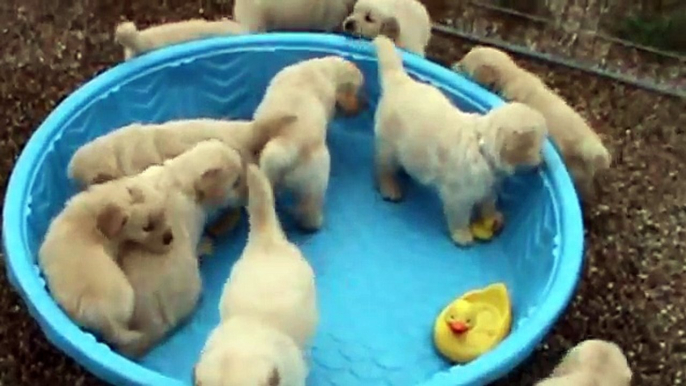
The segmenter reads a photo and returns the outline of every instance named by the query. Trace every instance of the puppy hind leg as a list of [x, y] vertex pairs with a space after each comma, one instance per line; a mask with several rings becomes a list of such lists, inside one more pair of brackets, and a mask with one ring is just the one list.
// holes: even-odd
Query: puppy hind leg
[[325, 195], [328, 186], [330, 170], [330, 154], [327, 148], [324, 146], [311, 155], [307, 161], [298, 167], [298, 170], [294, 172], [297, 181], [296, 185], [297, 205], [295, 209], [295, 213], [296, 219], [300, 227], [309, 231], [316, 231], [322, 227], [324, 216], [323, 212]]
[[399, 169], [398, 161], [393, 148], [381, 140], [377, 140], [375, 152], [375, 176], [377, 187], [382, 197], [387, 200], [396, 202], [401, 200], [403, 195], [397, 176]]

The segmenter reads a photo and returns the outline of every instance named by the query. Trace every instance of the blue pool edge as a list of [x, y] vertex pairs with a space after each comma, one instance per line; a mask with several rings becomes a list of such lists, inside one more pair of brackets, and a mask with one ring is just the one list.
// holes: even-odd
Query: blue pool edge
[[[79, 110], [119, 85], [122, 80], [169, 62], [176, 62], [222, 49], [244, 47], [248, 49], [258, 46], [312, 46], [314, 42], [320, 47], [331, 49], [345, 49], [347, 53], [368, 55], [373, 51], [370, 44], [339, 35], [292, 33], [270, 33], [211, 39], [187, 43], [152, 52], [130, 61], [118, 64], [92, 79], [76, 90], [55, 108], [29, 140], [18, 159], [9, 180], [3, 213], [3, 245], [7, 262], [7, 274], [13, 286], [20, 294], [34, 319], [38, 321], [48, 340], [100, 378], [119, 384], [183, 386], [182, 382], [164, 376], [122, 357], [94, 339], [84, 339], [83, 333], [73, 324], [60, 324], [54, 313], [62, 313], [47, 292], [41, 289], [44, 285], [36, 270], [22, 240], [27, 239], [22, 223], [26, 216], [27, 200], [26, 190], [37, 176], [31, 165], [37, 164], [45, 155], [53, 138], [59, 135], [59, 128], [72, 117], [67, 113]], [[482, 385], [500, 378], [513, 369], [527, 357], [547, 334], [569, 303], [575, 292], [583, 264], [583, 230], [580, 205], [569, 175], [552, 143], [548, 142], [543, 151], [556, 206], [560, 215], [560, 253], [569, 258], [562, 258], [556, 269], [556, 278], [548, 296], [527, 322], [527, 326], [541, 326], [515, 335], [517, 340], [507, 339], [498, 351], [498, 366], [485, 377], [476, 375], [488, 364], [475, 362], [468, 368], [457, 366], [436, 375], [427, 381], [425, 385]], [[454, 91], [465, 90], [485, 108], [491, 108], [503, 102], [496, 95], [487, 92], [469, 80], [435, 63], [428, 63], [418, 56], [403, 52], [405, 64], [417, 68]]]

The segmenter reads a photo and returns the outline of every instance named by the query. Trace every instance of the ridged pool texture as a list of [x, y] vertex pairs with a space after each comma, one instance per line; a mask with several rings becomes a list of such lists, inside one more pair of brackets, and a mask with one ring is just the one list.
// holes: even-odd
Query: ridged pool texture
[[[313, 234], [301, 233], [284, 214], [282, 218], [290, 239], [300, 246], [316, 271], [321, 322], [309, 356], [311, 371], [307, 385], [368, 386], [382, 385], [405, 386], [421, 385], [446, 386], [484, 385], [506, 374], [531, 353], [566, 307], [575, 289], [582, 264], [583, 234], [579, 203], [567, 172], [551, 142], [545, 145], [545, 166], [539, 170], [520, 173], [505, 182], [500, 199], [506, 218], [505, 230], [492, 242], [459, 249], [448, 236], [438, 197], [434, 192], [407, 180], [405, 201], [396, 204], [383, 201], [375, 189], [372, 177], [373, 155], [373, 117], [380, 90], [375, 52], [369, 42], [334, 35], [295, 33], [275, 33], [205, 40], [166, 48], [118, 65], [93, 79], [62, 102], [31, 138], [18, 161], [10, 181], [4, 207], [3, 236], [9, 278], [52, 343], [97, 376], [113, 385], [190, 386], [191, 370], [210, 330], [218, 323], [217, 302], [229, 270], [245, 244], [247, 227], [244, 217], [238, 231], [219, 242], [214, 255], [202, 260], [204, 290], [200, 306], [191, 319], [138, 363], [123, 358], [72, 323], [51, 298], [36, 262], [37, 252], [49, 224], [75, 190], [65, 173], [70, 157], [79, 146], [118, 127], [134, 122], [161, 122], [172, 119], [200, 117], [250, 119], [272, 76], [285, 66], [314, 57], [340, 55], [356, 62], [366, 77], [365, 93], [372, 106], [357, 117], [337, 118], [330, 124], [328, 142], [333, 160], [323, 230]], [[466, 366], [452, 366], [438, 355], [432, 343], [432, 324], [441, 309], [462, 293], [499, 281], [506, 282], [512, 298], [514, 322], [512, 332], [497, 348]], [[414, 77], [437, 86], [463, 110], [484, 112], [504, 102], [462, 76], [412, 54], [404, 53], [405, 66]]]

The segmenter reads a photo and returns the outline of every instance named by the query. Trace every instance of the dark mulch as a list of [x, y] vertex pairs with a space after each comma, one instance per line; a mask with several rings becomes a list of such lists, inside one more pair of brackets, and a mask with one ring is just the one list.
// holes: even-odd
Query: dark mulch
[[[520, 59], [523, 65], [539, 74], [587, 116], [605, 137], [616, 155], [616, 166], [603, 182], [601, 199], [585, 213], [587, 262], [578, 294], [567, 313], [529, 362], [516, 371], [505, 384], [529, 385], [535, 379], [546, 374], [564, 351], [580, 340], [593, 337], [614, 340], [625, 349], [636, 374], [634, 385], [680, 385], [685, 383], [686, 355], [686, 261], [686, 184], [686, 151], [686, 101], [657, 95], [579, 72]], [[0, 7], [0, 44], [4, 51], [0, 63], [0, 104], [4, 129], [0, 134], [0, 184], [4, 187], [15, 160], [29, 136], [59, 101], [85, 81], [120, 59], [120, 50], [111, 41], [110, 32], [120, 17], [132, 18], [142, 24], [200, 16], [215, 17], [230, 14], [230, 4], [225, 1], [149, 0], [127, 1], [104, 0], [57, 2], [30, 0], [22, 3], [4, 2]], [[0, 274], [0, 385], [96, 385], [100, 383], [46, 342], [42, 334], [4, 277]], [[429, 52], [443, 63], [453, 61], [470, 48], [465, 42], [436, 37]]]

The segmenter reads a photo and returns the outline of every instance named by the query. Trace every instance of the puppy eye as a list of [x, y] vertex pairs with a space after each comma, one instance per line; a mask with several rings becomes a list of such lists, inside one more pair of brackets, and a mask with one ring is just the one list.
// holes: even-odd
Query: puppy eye
[[143, 231], [148, 232], [150, 232], [154, 230], [156, 226], [155, 222], [154, 222], [151, 218], [143, 229]]
[[367, 13], [364, 18], [366, 22], [371, 23], [373, 23], [373, 19], [371, 15], [371, 13]]

